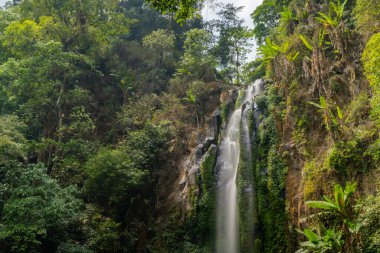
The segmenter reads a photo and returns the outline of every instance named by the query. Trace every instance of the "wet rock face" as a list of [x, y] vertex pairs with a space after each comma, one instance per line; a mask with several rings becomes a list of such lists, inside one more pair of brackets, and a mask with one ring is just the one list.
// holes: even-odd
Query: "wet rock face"
[[[181, 210], [183, 210], [183, 216], [185, 216], [194, 209], [193, 203], [190, 200], [194, 194], [199, 195], [199, 183], [200, 167], [206, 153], [213, 147], [216, 149], [219, 141], [220, 130], [222, 123], [221, 112], [220, 108], [216, 108], [213, 112], [205, 121], [203, 128], [203, 134], [196, 137], [196, 147], [192, 149], [190, 155], [181, 162], [180, 169], [181, 170], [180, 177], [178, 181], [179, 191], [177, 194], [177, 198]], [[238, 89], [221, 93], [220, 101], [223, 105], [234, 106], [236, 100], [238, 96]]]
[[206, 137], [203, 143], [197, 145], [197, 147], [193, 149], [190, 155], [183, 161], [182, 165], [182, 169], [183, 173], [179, 183], [180, 187], [179, 200], [182, 207], [181, 209], [185, 211], [185, 213], [190, 212], [194, 208], [193, 203], [190, 202], [190, 195], [199, 195], [199, 189], [198, 180], [200, 173], [200, 167], [202, 162], [205, 155], [211, 147], [216, 147], [216, 143], [217, 129], [213, 129], [214, 135]]
[[232, 90], [226, 91], [221, 94], [220, 101], [221, 104], [227, 104], [234, 103], [236, 100], [239, 94], [239, 90], [237, 89]]

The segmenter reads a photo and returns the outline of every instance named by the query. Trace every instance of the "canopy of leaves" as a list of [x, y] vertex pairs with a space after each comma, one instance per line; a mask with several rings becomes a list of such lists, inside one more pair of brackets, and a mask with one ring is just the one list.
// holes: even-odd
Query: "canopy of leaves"
[[[158, 164], [156, 158], [160, 153], [165, 141], [165, 136], [161, 129], [148, 125], [143, 130], [131, 132], [126, 140], [118, 145], [116, 149], [106, 148], [102, 149], [92, 158], [86, 163], [86, 173], [88, 177], [85, 184], [86, 191], [90, 198], [100, 205], [106, 208], [124, 203], [140, 190], [145, 184], [149, 184], [152, 174], [155, 168]], [[97, 190], [102, 188], [102, 191]]]
[[175, 17], [180, 23], [184, 23], [187, 19], [191, 18], [196, 13], [198, 8], [202, 4], [203, 0], [147, 0], [147, 2], [151, 3], [153, 7], [157, 8], [160, 11], [164, 13], [173, 12], [175, 13]]
[[78, 193], [73, 187], [61, 188], [56, 181], [50, 178], [46, 173], [46, 168], [41, 164], [37, 165], [23, 166], [14, 166], [7, 168], [5, 179], [1, 184], [2, 192], [1, 192], [4, 203], [1, 222], [0, 238], [6, 245], [7, 252], [28, 252], [39, 251], [42, 245], [51, 245], [49, 250], [54, 250], [60, 243], [68, 238], [68, 234], [69, 229], [78, 219], [80, 214], [81, 202], [74, 196]]
[[18, 119], [18, 117], [10, 115], [0, 116], [0, 166], [12, 161], [23, 160], [26, 158], [26, 140], [23, 133], [26, 127], [24, 123]]
[[216, 63], [215, 59], [212, 55], [210, 51], [211, 43], [211, 34], [204, 30], [200, 29], [192, 29], [186, 33], [186, 39], [184, 43], [184, 54], [182, 59], [180, 63], [180, 67], [178, 71], [181, 75], [184, 75], [192, 79], [209, 80], [213, 80], [214, 78], [213, 74]]

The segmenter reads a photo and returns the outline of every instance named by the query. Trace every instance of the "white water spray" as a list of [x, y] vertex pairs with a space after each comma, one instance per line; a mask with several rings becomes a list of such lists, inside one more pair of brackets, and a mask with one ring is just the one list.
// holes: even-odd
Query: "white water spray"
[[[245, 97], [241, 104], [231, 115], [227, 125], [224, 138], [221, 143], [219, 155], [217, 161], [216, 170], [218, 174], [217, 197], [217, 227], [216, 250], [217, 253], [235, 253], [239, 252], [239, 232], [238, 217], [237, 190], [236, 181], [240, 155], [240, 126], [242, 119], [242, 106], [246, 103], [251, 104], [253, 97], [261, 92], [262, 88], [262, 81], [258, 80], [254, 84], [249, 86], [245, 91]], [[248, 127], [248, 124], [244, 124], [244, 127]]]

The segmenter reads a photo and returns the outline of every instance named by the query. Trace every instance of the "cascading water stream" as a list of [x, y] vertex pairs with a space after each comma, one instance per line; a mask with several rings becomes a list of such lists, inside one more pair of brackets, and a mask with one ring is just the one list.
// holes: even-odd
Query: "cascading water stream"
[[[240, 223], [244, 226], [239, 229], [245, 234], [244, 239], [239, 241], [244, 244], [241, 247], [242, 252], [255, 252], [255, 247], [254, 243], [256, 239], [255, 230], [256, 232], [258, 222], [255, 181], [255, 161], [253, 157], [254, 142], [256, 138], [257, 129], [258, 129], [260, 121], [260, 114], [256, 107], [252, 99], [249, 99], [243, 106], [242, 121], [242, 125], [241, 129], [242, 133], [241, 143], [245, 146], [240, 150], [244, 152], [240, 157], [245, 161], [242, 165], [240, 173], [240, 180], [243, 181], [239, 194], [240, 200], [239, 206], [243, 204], [245, 206], [239, 212], [242, 217], [240, 217]], [[259, 95], [263, 89], [263, 83], [260, 79], [252, 85], [252, 97]]]
[[[239, 252], [239, 233], [237, 193], [238, 193], [236, 182], [240, 156], [240, 127], [242, 122], [246, 147], [249, 153], [251, 150], [251, 135], [249, 129], [248, 116], [248, 111], [252, 109], [252, 100], [254, 96], [260, 93], [262, 89], [262, 81], [258, 80], [254, 84], [249, 86], [245, 91], [245, 95], [241, 104], [231, 115], [226, 127], [224, 139], [222, 141], [219, 150], [216, 167], [218, 181], [217, 188], [217, 214], [216, 253], [235, 253]], [[249, 208], [248, 212], [253, 212], [254, 208], [253, 194], [251, 198], [252, 202], [248, 204]], [[247, 191], [253, 192], [253, 181], [250, 187]], [[252, 156], [250, 153], [248, 157]]]

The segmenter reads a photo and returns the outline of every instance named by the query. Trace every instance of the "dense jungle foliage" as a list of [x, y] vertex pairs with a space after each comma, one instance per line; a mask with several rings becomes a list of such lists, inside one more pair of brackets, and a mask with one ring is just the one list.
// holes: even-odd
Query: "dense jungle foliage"
[[[256, 137], [252, 146], [252, 168], [246, 166], [247, 157], [241, 157], [239, 181], [239, 191], [243, 191], [244, 177], [255, 177], [255, 210], [254, 217], [240, 216], [241, 242], [253, 241], [255, 252], [345, 252], [380, 252], [380, 0], [265, 0], [252, 14], [253, 30], [248, 29], [239, 15], [242, 8], [231, 4], [217, 6], [217, 19], [206, 22], [198, 13], [205, 1], [193, 0], [13, 0], [0, 10], [0, 252], [86, 253], [159, 252], [213, 252], [215, 244], [216, 180], [214, 169], [223, 125], [234, 108], [236, 98], [226, 98], [228, 92], [260, 78], [265, 79], [265, 92], [255, 98], [259, 121], [251, 115], [250, 129]], [[215, 138], [205, 151], [196, 177], [185, 192], [180, 178], [183, 163], [209, 135], [210, 119], [218, 115]], [[253, 50], [252, 36], [259, 46], [257, 59], [247, 63], [247, 54]], [[253, 221], [255, 225], [254, 237], [250, 237], [245, 221]], [[241, 212], [247, 200], [241, 195], [239, 204]], [[249, 252], [243, 246], [240, 252]]]
[[[379, 164], [379, 81], [378, 76], [379, 62], [380, 2], [375, 0], [332, 0], [326, 1], [294, 0], [278, 1], [264, 0], [261, 6], [253, 12], [252, 17], [255, 24], [254, 34], [260, 46], [258, 51], [259, 57], [255, 64], [256, 68], [252, 76], [263, 74], [266, 81], [266, 93], [258, 101], [258, 105], [264, 104], [264, 111], [267, 115], [262, 125], [264, 132], [273, 131], [271, 144], [275, 143], [275, 149], [267, 153], [268, 163], [263, 164], [267, 175], [264, 188], [268, 193], [258, 198], [262, 252], [311, 252], [379, 252], [380, 248], [378, 202], [380, 181]], [[265, 205], [260, 212], [260, 199], [266, 200]], [[262, 186], [258, 184], [258, 193], [262, 192]], [[272, 208], [276, 201], [280, 204]], [[284, 215], [278, 216], [280, 211]], [[256, 180], [262, 181], [262, 177]]]

